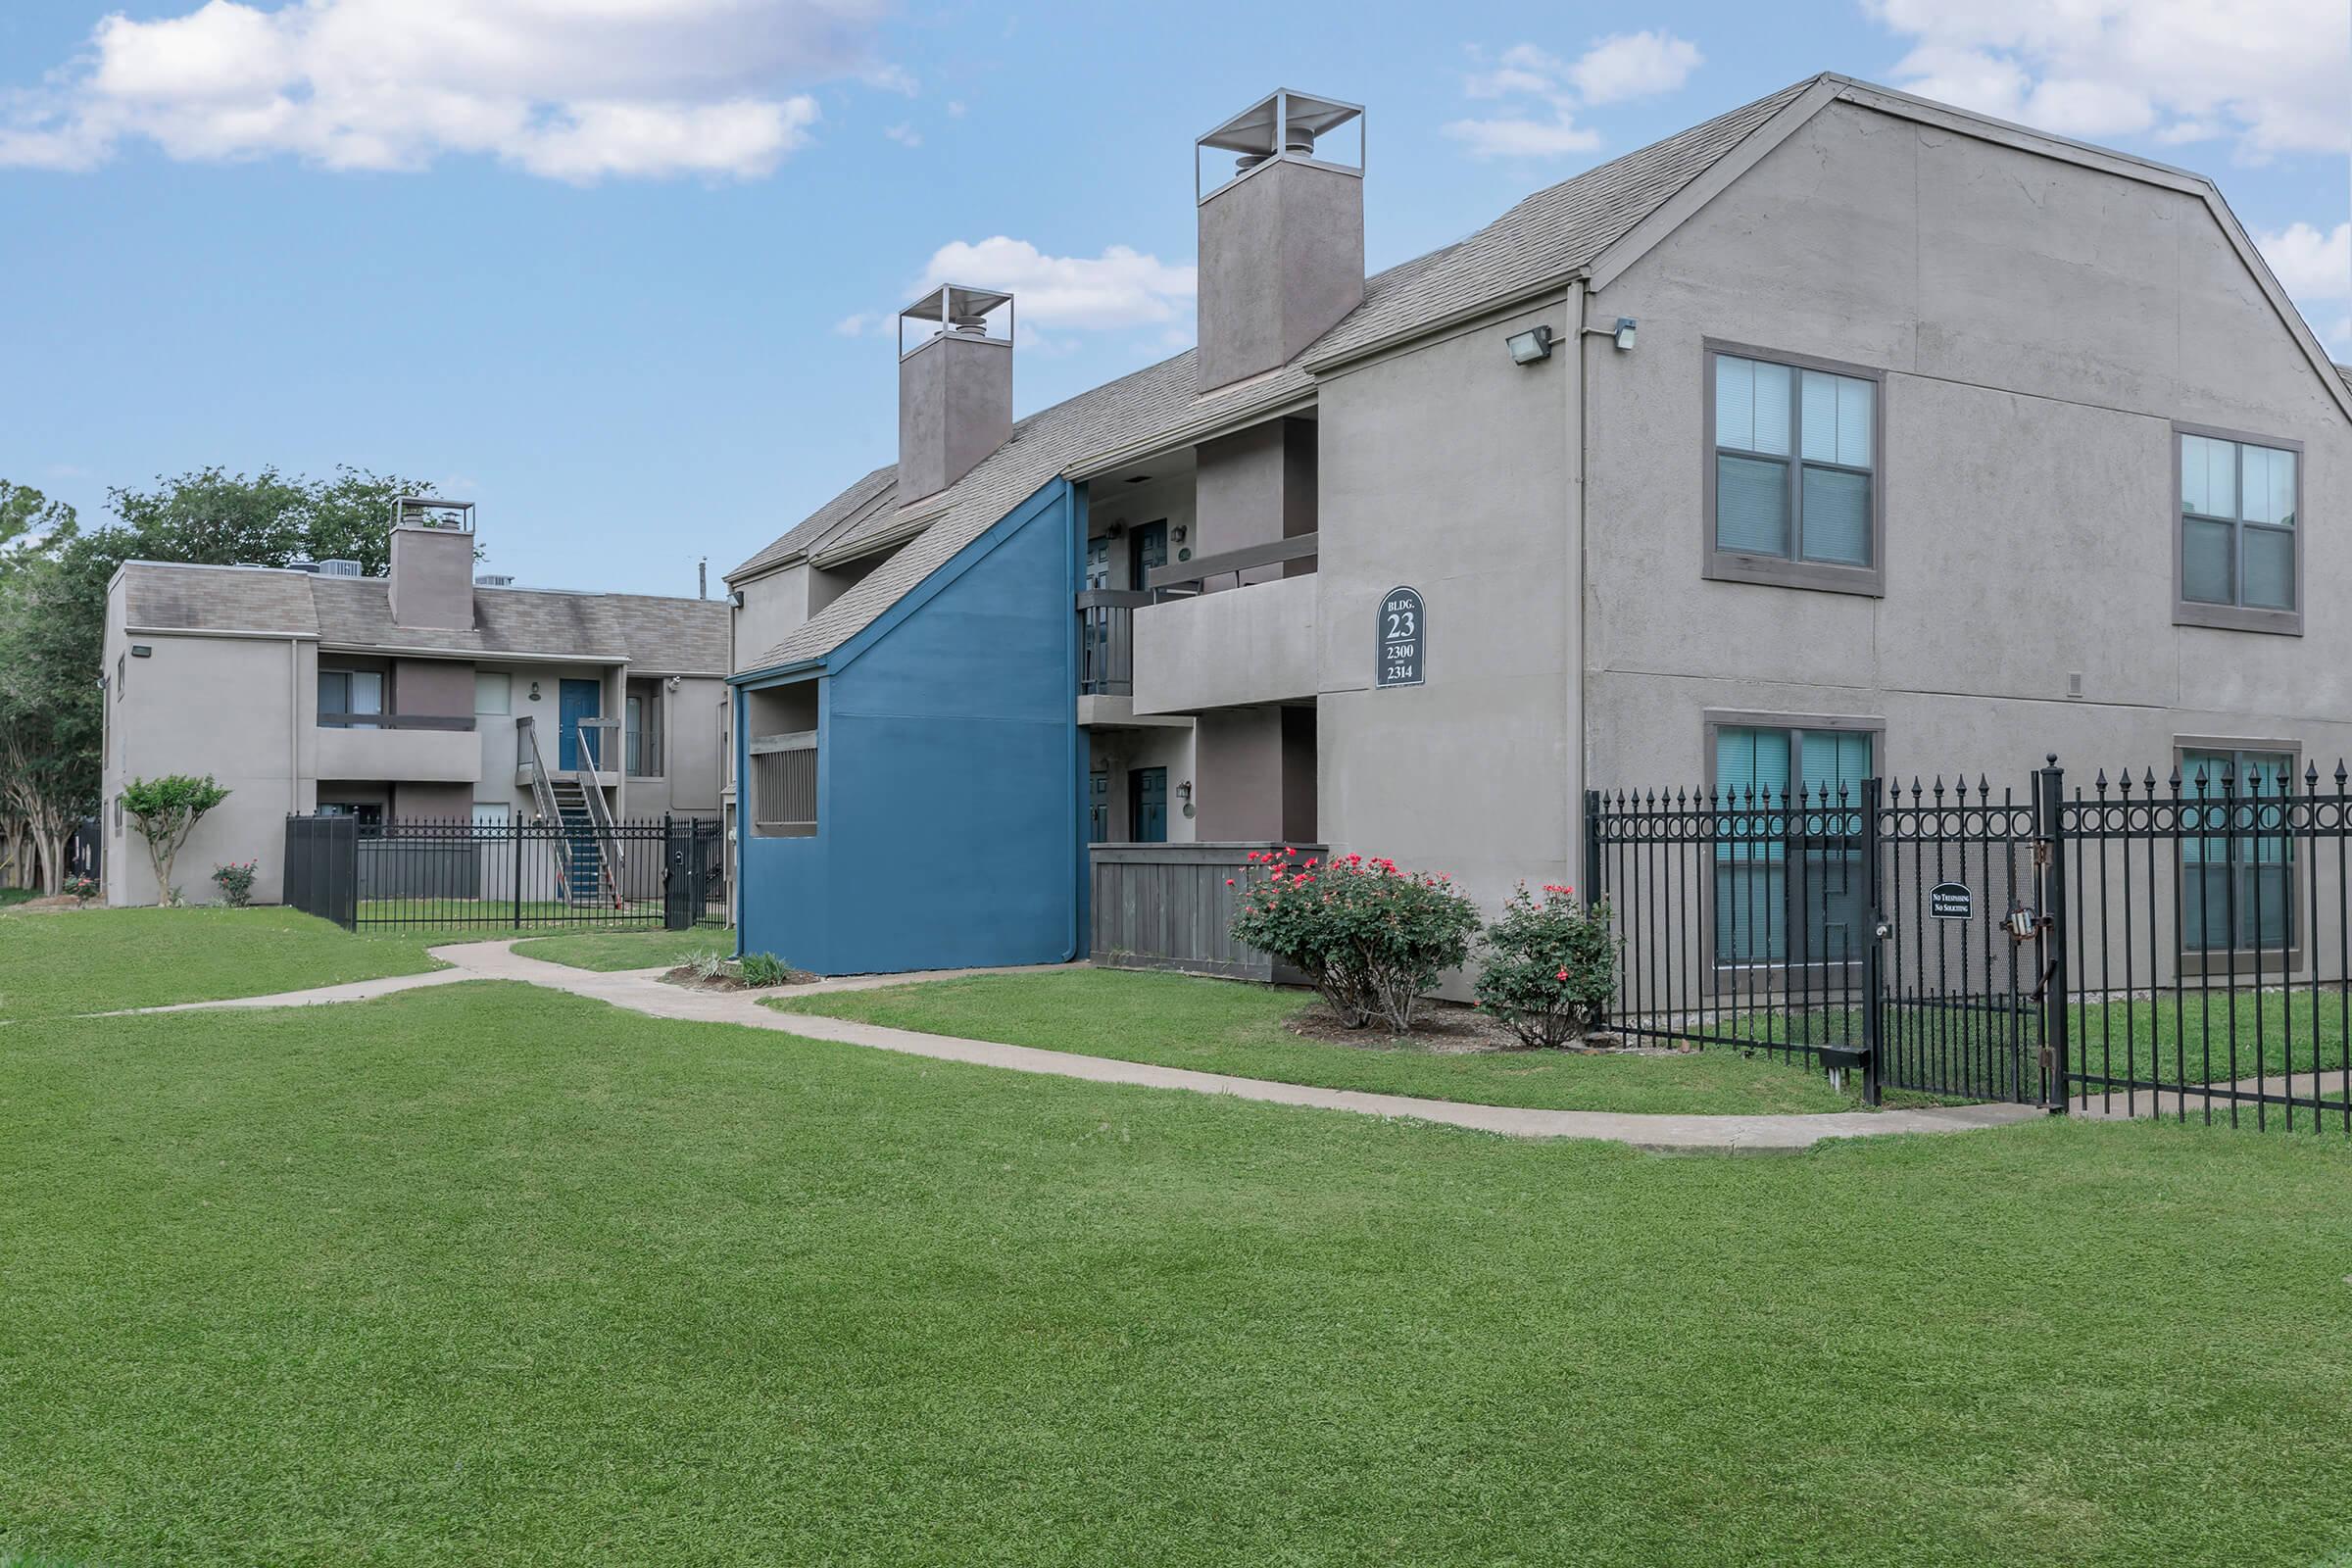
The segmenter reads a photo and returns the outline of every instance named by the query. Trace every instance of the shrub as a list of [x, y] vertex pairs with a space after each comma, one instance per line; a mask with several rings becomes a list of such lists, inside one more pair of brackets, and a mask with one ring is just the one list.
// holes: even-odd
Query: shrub
[[86, 876], [75, 876], [65, 880], [62, 891], [74, 898], [85, 902], [101, 895], [101, 885], [97, 879]]
[[1475, 988], [1480, 1007], [1505, 1023], [1529, 1046], [1555, 1048], [1566, 1044], [1601, 1022], [1614, 986], [1619, 945], [1606, 902], [1586, 909], [1569, 887], [1546, 885], [1538, 897], [1521, 883], [1483, 937], [1484, 964]]
[[1397, 1032], [1410, 1032], [1420, 997], [1435, 986], [1442, 972], [1464, 962], [1479, 922], [1475, 906], [1445, 874], [1401, 873], [1393, 861], [1352, 855], [1321, 864], [1311, 858], [1302, 862], [1287, 848], [1278, 853], [1253, 852], [1250, 858], [1259, 866], [1230, 926], [1233, 939], [1304, 972], [1336, 1015], [1349, 1028], [1361, 1027], [1376, 1014]]
[[770, 953], [747, 954], [738, 964], [739, 975], [745, 985], [757, 988], [780, 986], [791, 982], [795, 973], [789, 965]]
[[245, 907], [249, 906], [258, 869], [258, 860], [216, 865], [210, 877], [220, 889], [225, 903], [232, 907]]
[[695, 952], [686, 958], [686, 965], [697, 980], [711, 981], [723, 977], [727, 972], [729, 960], [717, 948]]

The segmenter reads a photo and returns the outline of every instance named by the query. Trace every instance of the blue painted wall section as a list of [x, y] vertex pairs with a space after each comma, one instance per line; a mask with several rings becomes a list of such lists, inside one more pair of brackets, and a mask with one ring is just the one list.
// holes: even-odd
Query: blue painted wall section
[[1078, 642], [1074, 601], [1083, 547], [1078, 497], [1057, 479], [1013, 510], [878, 620], [814, 667], [737, 676], [738, 778], [749, 779], [744, 692], [799, 679], [818, 682], [818, 830], [810, 839], [751, 837], [748, 791], [739, 803], [742, 951], [768, 952], [817, 973], [854, 973], [1061, 961], [1083, 951], [1085, 746], [1074, 721]]

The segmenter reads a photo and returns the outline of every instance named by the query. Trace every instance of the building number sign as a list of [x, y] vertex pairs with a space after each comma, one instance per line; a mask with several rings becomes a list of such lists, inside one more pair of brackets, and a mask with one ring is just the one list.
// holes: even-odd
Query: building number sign
[[1384, 596], [1379, 616], [1376, 685], [1381, 688], [1423, 684], [1426, 626], [1422, 596], [1410, 587], [1396, 587]]

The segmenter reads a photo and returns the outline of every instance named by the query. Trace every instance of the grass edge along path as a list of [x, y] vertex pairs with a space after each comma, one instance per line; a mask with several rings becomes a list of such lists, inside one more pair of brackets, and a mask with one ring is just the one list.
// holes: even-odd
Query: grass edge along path
[[1678, 1114], [1792, 1113], [1858, 1109], [1858, 1095], [1832, 1093], [1822, 1073], [1730, 1049], [1662, 1056], [1524, 1051], [1449, 1054], [1389, 1045], [1373, 1030], [1361, 1046], [1300, 1036], [1283, 1022], [1314, 1003], [1310, 994], [1222, 980], [1126, 970], [1074, 967], [1014, 975], [984, 975], [817, 996], [769, 999], [772, 1007], [915, 1031], [1287, 1083], [1511, 1107]]
[[96, 908], [0, 913], [0, 1019], [17, 1020], [268, 995], [440, 969], [426, 950], [449, 939], [426, 934], [356, 934], [289, 907]]

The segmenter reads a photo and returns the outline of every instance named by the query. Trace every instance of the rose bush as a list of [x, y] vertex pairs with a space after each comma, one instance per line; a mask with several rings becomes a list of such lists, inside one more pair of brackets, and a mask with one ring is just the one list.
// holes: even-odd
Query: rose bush
[[1278, 852], [1251, 852], [1252, 873], [1230, 930], [1234, 940], [1302, 971], [1348, 1028], [1363, 1027], [1375, 1014], [1399, 1033], [1411, 1030], [1420, 998], [1445, 970], [1464, 963], [1479, 923], [1476, 906], [1444, 874], [1402, 873], [1393, 861], [1352, 855], [1323, 862], [1299, 858], [1288, 848]]
[[1614, 986], [1619, 944], [1605, 901], [1589, 908], [1577, 901], [1571, 887], [1546, 885], [1538, 896], [1521, 883], [1483, 937], [1484, 963], [1474, 989], [1481, 1008], [1507, 1024], [1526, 1045], [1552, 1048], [1563, 1046], [1603, 1022]]
[[258, 861], [217, 864], [210, 877], [220, 888], [225, 904], [232, 907], [244, 907], [250, 906], [252, 892], [258, 873]]

